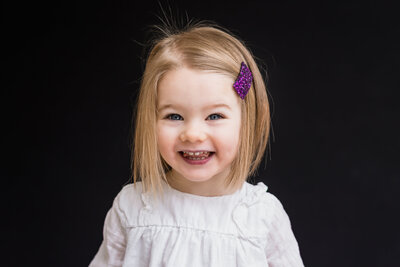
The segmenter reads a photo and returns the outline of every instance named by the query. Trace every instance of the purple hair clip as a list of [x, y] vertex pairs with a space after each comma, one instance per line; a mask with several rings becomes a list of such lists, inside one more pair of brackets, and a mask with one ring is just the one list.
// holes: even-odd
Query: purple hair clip
[[244, 62], [242, 62], [240, 72], [238, 76], [233, 85], [233, 86], [239, 95], [241, 99], [245, 99], [244, 98], [248, 92], [251, 86], [253, 78], [252, 74], [250, 70]]

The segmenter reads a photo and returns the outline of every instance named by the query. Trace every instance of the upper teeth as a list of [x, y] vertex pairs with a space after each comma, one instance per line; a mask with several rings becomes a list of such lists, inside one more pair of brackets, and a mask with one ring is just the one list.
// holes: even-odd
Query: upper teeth
[[197, 156], [201, 155], [208, 156], [210, 152], [204, 151], [193, 152], [187, 151], [183, 151], [184, 155], [193, 156]]

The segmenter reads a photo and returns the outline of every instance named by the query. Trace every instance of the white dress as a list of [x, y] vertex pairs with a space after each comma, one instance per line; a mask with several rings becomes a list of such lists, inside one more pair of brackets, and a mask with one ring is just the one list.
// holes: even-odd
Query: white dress
[[241, 188], [233, 194], [215, 197], [206, 197], [180, 192], [163, 183], [165, 193], [162, 201], [153, 199], [149, 193], [142, 193], [142, 182], [136, 182], [136, 189], [133, 184], [125, 186], [115, 199], [112, 207], [106, 216], [103, 235], [104, 239], [97, 254], [90, 264], [91, 267], [112, 266], [190, 267], [204, 266], [219, 267], [229, 266], [258, 267], [276, 266], [293, 267], [304, 266], [301, 259], [297, 242], [293, 234], [288, 217], [278, 199], [267, 191], [267, 186], [260, 182], [256, 186], [245, 182]]

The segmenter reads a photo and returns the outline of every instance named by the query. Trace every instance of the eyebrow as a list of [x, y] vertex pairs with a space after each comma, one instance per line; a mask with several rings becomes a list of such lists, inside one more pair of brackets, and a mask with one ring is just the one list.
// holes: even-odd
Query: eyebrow
[[[231, 110], [231, 107], [229, 105], [222, 103], [217, 103], [219, 104], [214, 104], [204, 107], [204, 109], [210, 109], [222, 107], [226, 108], [230, 110]], [[164, 104], [166, 105], [162, 105], [159, 109], [158, 107], [158, 112], [160, 112], [164, 110], [164, 109], [173, 108], [175, 107], [178, 108], [181, 106], [179, 105], [177, 105], [175, 106], [171, 104]]]

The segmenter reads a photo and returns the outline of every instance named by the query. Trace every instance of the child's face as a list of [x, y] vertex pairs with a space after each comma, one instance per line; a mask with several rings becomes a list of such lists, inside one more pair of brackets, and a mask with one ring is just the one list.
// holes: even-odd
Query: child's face
[[180, 68], [168, 72], [160, 82], [158, 89], [158, 109], [157, 128], [158, 148], [163, 158], [173, 169], [174, 178], [183, 179], [186, 184], [195, 186], [200, 182], [208, 183], [214, 185], [224, 181], [230, 170], [230, 166], [237, 153], [239, 142], [239, 135], [241, 123], [241, 110], [240, 99], [233, 88], [234, 80], [221, 74], [211, 73], [184, 68]]

